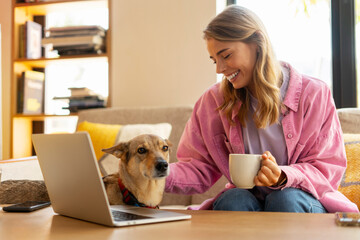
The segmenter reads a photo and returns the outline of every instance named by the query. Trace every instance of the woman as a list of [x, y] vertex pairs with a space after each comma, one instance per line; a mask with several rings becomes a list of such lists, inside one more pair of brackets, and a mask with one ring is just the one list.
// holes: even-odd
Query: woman
[[243, 7], [233, 5], [228, 7], [211, 21], [203, 32], [210, 58], [216, 65], [216, 72], [224, 75], [223, 81], [212, 86], [202, 95], [195, 105], [193, 113], [186, 126], [178, 148], [178, 162], [170, 165], [170, 173], [166, 183], [166, 192], [192, 194], [206, 192], [223, 174], [230, 182], [228, 158], [230, 153], [262, 154], [262, 166], [254, 180], [255, 187], [249, 190], [234, 188], [233, 184], [228, 184], [226, 189], [215, 198], [204, 202], [200, 209], [247, 211], [312, 212], [320, 213], [341, 211], [358, 212], [357, 206], [337, 191], [341, 179], [346, 167], [346, 159], [341, 129], [330, 90], [322, 81], [300, 74], [288, 64], [279, 62], [275, 57], [269, 38], [263, 25], [255, 14]]

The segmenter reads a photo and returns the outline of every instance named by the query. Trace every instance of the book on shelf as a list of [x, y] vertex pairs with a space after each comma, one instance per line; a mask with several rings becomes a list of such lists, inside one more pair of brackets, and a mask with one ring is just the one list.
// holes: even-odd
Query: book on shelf
[[42, 45], [47, 46], [51, 46], [52, 50], [56, 50], [59, 55], [71, 55], [84, 54], [95, 53], [99, 54], [104, 52], [106, 43], [105, 42], [106, 31], [100, 26], [71, 26], [69, 27], [59, 27], [47, 29], [45, 32], [46, 37], [42, 39]]
[[105, 100], [102, 98], [98, 96], [86, 96], [82, 97], [78, 97], [58, 98], [53, 98], [56, 99], [68, 99], [68, 106], [63, 108], [64, 109], [70, 109], [68, 110], [72, 113], [79, 111], [78, 110], [94, 108], [104, 108], [105, 106]]
[[31, 21], [26, 21], [25, 24], [23, 32], [24, 46], [24, 55], [26, 58], [33, 59], [41, 58], [42, 54], [42, 47], [41, 43], [42, 35], [42, 26], [39, 24], [35, 22]]
[[61, 1], [59, 0], [16, 0], [16, 3], [28, 3], [43, 2], [52, 2]]
[[19, 26], [19, 50], [18, 57], [21, 58], [25, 58], [25, 43], [26, 45], [25, 36], [25, 24], [23, 24]]
[[45, 76], [43, 72], [33, 71], [24, 71], [21, 75], [18, 80], [18, 88], [17, 95], [18, 99], [17, 104], [17, 113], [26, 114], [39, 114], [43, 113], [44, 105], [44, 84]]
[[105, 37], [106, 32], [105, 29], [100, 26], [94, 25], [90, 25], [92, 26], [78, 26], [60, 27], [56, 27], [50, 28], [45, 31], [45, 36], [48, 38], [65, 37], [72, 36], [93, 35], [97, 35], [101, 37]]
[[102, 46], [96, 45], [77, 45], [75, 46], [67, 46], [63, 47], [57, 46], [59, 47], [53, 47], [53, 50], [56, 50], [58, 54], [58, 55], [62, 56], [69, 55], [73, 55], [92, 54], [100, 54], [105, 52], [104, 48]]
[[74, 97], [69, 99], [69, 107], [87, 108], [92, 107], [104, 107], [104, 103], [105, 103], [104, 99], [99, 98], [95, 96], [91, 97]]
[[70, 87], [72, 88], [67, 88], [69, 89], [71, 93], [71, 97], [79, 97], [94, 96], [98, 96], [98, 94], [97, 94], [92, 90], [86, 87]]
[[85, 87], [80, 87], [82, 88], [69, 88], [70, 92], [71, 90], [71, 95], [69, 96], [58, 97], [54, 97], [53, 100], [64, 100], [68, 102], [68, 106], [63, 108], [64, 109], [69, 109], [71, 113], [76, 112], [79, 110], [83, 109], [96, 108], [104, 108], [106, 105], [105, 99], [100, 95], [95, 93], [94, 91]]
[[104, 98], [102, 96], [98, 95], [88, 95], [84, 96], [57, 96], [53, 97], [53, 100], [63, 100], [69, 102], [74, 102], [72, 103], [79, 102], [89, 102], [104, 101]]
[[38, 1], [36, 0], [16, 0], [16, 3], [32, 3]]
[[52, 47], [63, 46], [72, 46], [76, 47], [78, 45], [102, 45], [103, 43], [103, 38], [97, 35], [84, 35], [80, 36], [72, 36], [62, 37], [50, 38], [46, 38], [42, 39], [42, 45], [51, 44], [54, 46]]

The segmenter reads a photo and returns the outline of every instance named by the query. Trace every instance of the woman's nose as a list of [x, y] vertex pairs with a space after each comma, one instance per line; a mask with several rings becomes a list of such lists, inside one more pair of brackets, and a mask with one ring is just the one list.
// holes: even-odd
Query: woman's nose
[[216, 73], [219, 74], [223, 73], [225, 71], [226, 67], [223, 61], [218, 61], [216, 64]]

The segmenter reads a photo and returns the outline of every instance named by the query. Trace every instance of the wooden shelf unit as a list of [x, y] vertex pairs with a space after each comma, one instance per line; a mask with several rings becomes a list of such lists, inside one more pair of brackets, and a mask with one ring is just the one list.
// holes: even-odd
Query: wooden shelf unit
[[[23, 71], [30, 70], [34, 68], [46, 68], [48, 64], [67, 62], [83, 62], [89, 60], [104, 61], [108, 62], [108, 73], [110, 73], [110, 2], [112, 0], [68, 0], [27, 3], [16, 3], [16, 0], [12, 0], [13, 11], [12, 20], [12, 62], [11, 97], [11, 137], [10, 150], [11, 158], [18, 158], [27, 157], [32, 155], [32, 148], [31, 135], [33, 132], [32, 126], [34, 121], [44, 121], [48, 118], [59, 117], [76, 117], [78, 114], [61, 115], [45, 114], [31, 115], [21, 114], [17, 113], [17, 81], [18, 77]], [[62, 56], [55, 58], [43, 58], [35, 59], [19, 58], [19, 33], [20, 25], [24, 24], [27, 20], [33, 21], [34, 15], [46, 15], [52, 12], [64, 12], [88, 9], [95, 9], [101, 7], [106, 7], [109, 11], [109, 29], [107, 29], [106, 48], [106, 53], [98, 54], [89, 54]], [[106, 106], [110, 106], [109, 100]], [[110, 91], [108, 97], [110, 100]], [[110, 74], [109, 75], [109, 83], [110, 81]]]

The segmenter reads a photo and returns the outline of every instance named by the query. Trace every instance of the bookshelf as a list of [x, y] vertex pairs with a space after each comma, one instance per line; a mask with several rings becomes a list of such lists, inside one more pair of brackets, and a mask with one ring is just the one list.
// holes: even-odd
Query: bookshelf
[[[107, 86], [105, 97], [110, 98], [108, 88], [110, 84], [109, 70], [110, 62], [110, 14], [110, 4], [111, 0], [37, 0], [33, 2], [25, 3], [24, 1], [12, 0], [12, 7], [13, 11], [12, 20], [12, 68], [11, 91], [11, 136], [10, 150], [11, 158], [27, 157], [33, 155], [31, 139], [31, 133], [46, 132], [45, 122], [60, 118], [60, 122], [70, 119], [74, 124], [77, 118], [77, 113], [58, 113], [51, 109], [52, 104], [51, 99], [56, 96], [56, 93], [47, 90], [53, 85], [63, 92], [70, 86], [64, 83], [64, 89], [60, 89], [62, 85], [59, 81], [55, 82], [47, 77], [47, 69], [50, 68], [54, 69], [58, 66], [63, 68], [67, 66], [77, 66], [88, 62], [105, 66], [105, 73], [106, 77], [101, 78], [97, 84], [100, 86]], [[44, 57], [44, 53], [40, 58], [31, 59], [24, 57], [20, 54], [22, 50], [19, 43], [22, 35], [20, 28], [27, 21], [35, 21], [34, 16], [43, 16], [47, 19], [50, 14], [77, 13], [81, 18], [81, 11], [101, 9], [107, 8], [108, 13], [106, 21], [107, 21], [106, 48], [103, 52], [98, 54], [94, 53], [75, 55], [69, 55], [59, 56], [52, 58]], [[25, 114], [19, 113], [17, 108], [18, 102], [18, 80], [22, 72], [36, 69], [44, 69], [45, 75], [45, 81], [44, 100], [45, 107], [43, 112], [38, 114]], [[64, 73], [63, 78], [66, 80], [69, 76]], [[88, 25], [85, 21], [82, 25]], [[109, 100], [106, 106], [110, 106]], [[104, 23], [104, 18], [100, 20]], [[49, 27], [47, 22], [45, 27]], [[62, 131], [61, 126], [58, 131]], [[58, 27], [65, 27], [65, 25]]]

